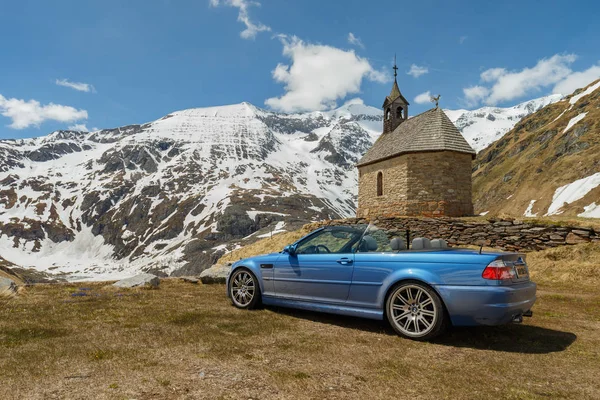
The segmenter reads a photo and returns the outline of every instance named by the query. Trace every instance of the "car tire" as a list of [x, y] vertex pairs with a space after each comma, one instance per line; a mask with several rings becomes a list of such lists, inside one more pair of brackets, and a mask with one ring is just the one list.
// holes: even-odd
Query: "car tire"
[[387, 319], [391, 326], [399, 335], [410, 339], [422, 341], [430, 340], [438, 336], [445, 330], [447, 322], [447, 316], [442, 301], [436, 292], [430, 287], [422, 283], [414, 281], [404, 281], [394, 286], [387, 297], [385, 310]]
[[229, 280], [229, 286], [228, 288], [229, 296], [234, 306], [241, 309], [255, 309], [260, 305], [261, 297], [260, 286], [256, 277], [250, 270], [243, 268], [234, 270]]

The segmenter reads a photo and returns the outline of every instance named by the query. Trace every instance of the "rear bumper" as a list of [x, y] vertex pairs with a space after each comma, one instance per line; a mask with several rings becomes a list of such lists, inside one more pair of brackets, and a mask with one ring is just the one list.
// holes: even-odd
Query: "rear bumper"
[[461, 286], [439, 285], [435, 287], [447, 307], [453, 325], [458, 326], [489, 325], [500, 325], [508, 323], [530, 310], [536, 299], [536, 284], [532, 282], [528, 282], [512, 286]]

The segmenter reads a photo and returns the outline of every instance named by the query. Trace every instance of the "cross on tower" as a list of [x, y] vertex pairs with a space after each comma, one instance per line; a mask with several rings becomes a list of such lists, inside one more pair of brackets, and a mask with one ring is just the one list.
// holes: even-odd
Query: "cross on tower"
[[394, 68], [393, 66], [394, 72], [394, 76], [396, 80], [397, 74], [397, 72], [398, 68], [396, 62], [396, 56], [395, 54], [394, 61]]

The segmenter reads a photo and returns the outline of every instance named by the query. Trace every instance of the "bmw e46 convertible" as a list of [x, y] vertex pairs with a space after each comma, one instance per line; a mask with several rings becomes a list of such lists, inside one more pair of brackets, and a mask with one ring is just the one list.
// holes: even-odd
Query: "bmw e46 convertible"
[[429, 340], [441, 334], [447, 326], [499, 325], [514, 322], [521, 322], [523, 317], [532, 315], [531, 309], [536, 299], [536, 284], [530, 280], [524, 254], [451, 248], [441, 239], [414, 238], [408, 247], [405, 238], [395, 236], [395, 232], [380, 229], [372, 225], [354, 225], [350, 226], [329, 226], [318, 229], [285, 248], [281, 252], [244, 259], [234, 263], [227, 279], [227, 294], [234, 306], [244, 309], [255, 308], [260, 304], [301, 309], [382, 320], [387, 319], [395, 331], [402, 336], [417, 340]]

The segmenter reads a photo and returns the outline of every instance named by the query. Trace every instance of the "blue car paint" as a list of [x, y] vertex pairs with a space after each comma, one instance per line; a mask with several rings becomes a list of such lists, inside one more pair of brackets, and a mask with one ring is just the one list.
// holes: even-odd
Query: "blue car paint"
[[[242, 267], [250, 270], [257, 277], [265, 305], [288, 307], [383, 320], [386, 297], [390, 289], [399, 282], [409, 280], [419, 281], [430, 286], [438, 293], [446, 308], [452, 324], [456, 326], [489, 325], [504, 324], [531, 309], [536, 299], [536, 284], [530, 281], [507, 284], [481, 278], [481, 273], [490, 262], [511, 253], [479, 252], [473, 250], [446, 249], [436, 250], [334, 254], [303, 254], [293, 256], [285, 252], [254, 257], [238, 261], [232, 266], [232, 271]], [[337, 263], [343, 258], [347, 259], [347, 264]]]

